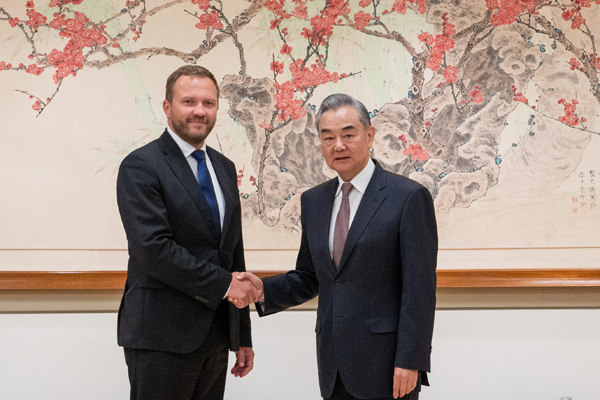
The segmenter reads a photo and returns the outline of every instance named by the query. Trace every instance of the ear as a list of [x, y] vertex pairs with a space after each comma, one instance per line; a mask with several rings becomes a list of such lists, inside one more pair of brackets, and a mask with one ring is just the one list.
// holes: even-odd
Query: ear
[[171, 106], [168, 100], [165, 99], [163, 102], [163, 110], [166, 115], [169, 120], [170, 118], [170, 116]]
[[375, 132], [375, 128], [372, 126], [370, 126], [367, 131], [368, 146], [371, 147], [374, 139]]

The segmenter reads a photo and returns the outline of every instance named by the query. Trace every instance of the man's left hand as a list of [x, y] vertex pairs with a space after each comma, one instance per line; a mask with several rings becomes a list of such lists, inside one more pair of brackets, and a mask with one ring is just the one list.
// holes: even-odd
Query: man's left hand
[[393, 394], [394, 399], [399, 398], [404, 396], [414, 390], [416, 386], [418, 378], [418, 370], [410, 370], [396, 367], [394, 371]]
[[243, 377], [247, 375], [253, 368], [254, 358], [255, 354], [252, 348], [248, 347], [240, 347], [239, 351], [235, 351], [236, 357], [236, 362], [230, 373], [236, 377]]

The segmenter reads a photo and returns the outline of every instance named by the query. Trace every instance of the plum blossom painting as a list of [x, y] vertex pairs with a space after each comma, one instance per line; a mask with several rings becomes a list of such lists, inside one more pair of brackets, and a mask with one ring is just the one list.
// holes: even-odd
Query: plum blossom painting
[[600, 0], [125, 0], [7, 0], [0, 7], [0, 119], [2, 126], [0, 159], [3, 193], [0, 210], [0, 262], [8, 269], [125, 269], [125, 240], [115, 203], [115, 177], [121, 160], [133, 150], [158, 137], [167, 125], [162, 109], [166, 77], [181, 64], [201, 64], [215, 73], [221, 92], [218, 122], [207, 143], [235, 161], [243, 210], [244, 238], [250, 269], [292, 269], [301, 230], [300, 194], [336, 175], [323, 161], [314, 119], [321, 100], [331, 93], [348, 93], [367, 105], [376, 133], [371, 155], [386, 169], [417, 181], [429, 189], [435, 204], [440, 240], [440, 268], [480, 268], [593, 267], [600, 254], [600, 175], [600, 41]]

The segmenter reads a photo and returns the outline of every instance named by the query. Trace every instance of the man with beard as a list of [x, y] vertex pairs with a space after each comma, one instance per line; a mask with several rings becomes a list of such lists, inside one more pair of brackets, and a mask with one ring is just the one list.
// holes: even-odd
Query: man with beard
[[205, 144], [205, 140], [215, 125], [219, 102], [218, 84], [211, 72], [200, 66], [187, 65], [175, 70], [168, 79], [163, 107], [169, 125], [160, 138], [131, 153], [122, 163], [117, 180], [117, 197], [120, 215], [127, 235], [129, 256], [127, 281], [118, 316], [118, 342], [124, 349], [131, 387], [131, 399], [145, 400], [158, 399], [212, 400], [223, 398], [229, 349], [236, 351], [237, 361], [230, 373], [243, 378], [253, 367], [254, 353], [252, 349], [248, 307], [239, 310], [227, 301], [227, 297], [244, 302], [256, 301], [261, 294], [248, 282], [231, 278], [245, 269], [241, 223], [241, 213], [235, 165], [230, 160]]

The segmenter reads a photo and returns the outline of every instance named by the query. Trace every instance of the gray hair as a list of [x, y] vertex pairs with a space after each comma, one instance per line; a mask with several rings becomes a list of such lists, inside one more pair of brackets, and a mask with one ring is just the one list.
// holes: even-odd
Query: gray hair
[[370, 116], [368, 111], [364, 104], [351, 96], [339, 93], [337, 94], [333, 94], [324, 99], [315, 118], [316, 119], [315, 124], [318, 132], [319, 130], [320, 120], [323, 114], [328, 111], [334, 111], [344, 107], [353, 107], [356, 111], [364, 129], [368, 130], [371, 125]]

